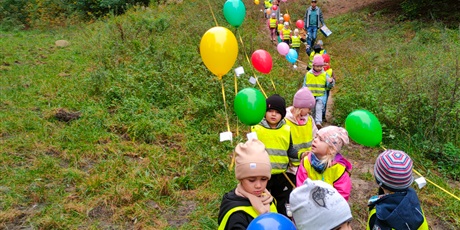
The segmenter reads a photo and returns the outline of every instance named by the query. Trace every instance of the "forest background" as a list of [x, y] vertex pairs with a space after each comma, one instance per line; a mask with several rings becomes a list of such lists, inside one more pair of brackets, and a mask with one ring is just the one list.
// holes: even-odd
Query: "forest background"
[[[246, 19], [237, 31], [227, 23], [222, 12], [224, 1], [113, 1], [86, 0], [68, 1], [47, 0], [25, 1], [4, 0], [0, 4], [0, 172], [0, 229], [216, 229], [218, 208], [223, 194], [234, 187], [236, 182], [230, 166], [232, 151], [237, 142], [244, 141], [249, 128], [238, 121], [232, 106], [236, 91], [253, 86], [247, 79], [256, 74], [262, 87], [268, 94], [279, 93], [291, 104], [293, 95], [302, 82], [304, 69], [294, 69], [270, 41], [260, 6], [246, 0]], [[415, 169], [432, 182], [417, 191], [432, 229], [460, 229], [459, 199], [460, 180], [460, 78], [459, 74], [460, 30], [459, 4], [455, 1], [351, 1], [331, 0], [320, 3], [333, 36], [323, 39], [338, 78], [328, 123], [343, 126], [348, 114], [357, 109], [367, 109], [377, 116], [383, 127], [383, 147], [405, 150], [415, 160]], [[232, 71], [219, 80], [203, 65], [199, 52], [199, 43], [202, 35], [217, 24], [233, 30], [239, 41], [239, 55], [234, 67], [243, 66], [247, 73], [236, 80], [238, 88], [234, 86], [235, 79]], [[353, 143], [343, 151], [355, 166], [352, 176], [354, 187], [350, 201], [354, 217], [354, 229], [364, 229], [367, 215], [366, 201], [377, 190], [372, 175], [372, 163], [382, 148], [369, 148]], [[269, 75], [255, 73], [245, 57], [259, 48], [271, 53], [275, 64]], [[308, 2], [289, 0], [281, 5], [281, 11], [288, 10], [292, 21], [302, 18]], [[235, 136], [233, 142], [219, 142], [219, 133], [226, 131], [226, 117]], [[56, 40], [67, 40], [68, 44], [55, 45]], [[223, 88], [226, 96], [227, 110], [222, 96]], [[306, 61], [305, 53], [301, 52], [300, 59]]]

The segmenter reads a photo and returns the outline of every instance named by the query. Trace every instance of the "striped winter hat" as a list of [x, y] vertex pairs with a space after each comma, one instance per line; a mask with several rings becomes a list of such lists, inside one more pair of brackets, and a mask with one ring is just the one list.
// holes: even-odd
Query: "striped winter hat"
[[411, 159], [405, 152], [398, 150], [386, 150], [380, 154], [376, 160], [374, 167], [374, 175], [376, 180], [379, 185], [391, 191], [405, 190], [411, 185], [414, 180], [412, 173], [412, 169], [413, 163]]

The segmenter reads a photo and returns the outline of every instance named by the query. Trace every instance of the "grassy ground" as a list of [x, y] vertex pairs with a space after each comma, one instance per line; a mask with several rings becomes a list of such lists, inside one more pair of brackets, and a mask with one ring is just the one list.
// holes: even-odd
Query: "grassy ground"
[[[228, 105], [226, 114], [221, 92], [221, 83], [204, 66], [198, 51], [201, 36], [215, 24], [207, 1], [186, 1], [147, 9], [138, 8], [123, 16], [91, 24], [46, 31], [26, 31], [0, 34], [1, 53], [0, 126], [0, 227], [8, 229], [28, 228], [49, 229], [215, 229], [217, 225], [217, 214], [222, 194], [234, 187], [236, 182], [229, 167], [231, 153], [235, 143], [243, 140], [248, 127], [238, 122], [232, 108], [234, 93], [234, 75], [228, 74], [222, 80]], [[394, 28], [396, 22], [386, 19], [384, 12], [365, 11], [328, 18], [328, 26], [333, 29], [335, 35], [325, 40], [327, 48], [333, 59], [333, 66], [339, 73], [339, 84], [335, 93], [334, 122], [340, 124], [352, 108], [345, 108], [347, 95], [353, 88], [364, 88], [360, 79], [372, 79], [359, 72], [371, 73], [378, 70], [383, 75], [391, 71], [399, 53], [412, 53], [425, 65], [423, 57], [431, 55], [440, 41], [450, 49], [447, 53], [452, 60], [458, 52], [458, 31], [447, 30], [438, 24], [421, 24], [417, 22], [398, 22], [399, 26]], [[294, 70], [269, 41], [258, 6], [247, 4], [247, 17], [237, 32], [226, 23], [222, 13], [222, 1], [209, 1], [218, 24], [232, 29], [244, 43], [244, 47], [240, 44], [238, 60], [234, 66], [241, 65], [251, 74], [250, 65], [245, 57], [257, 49], [264, 49], [270, 52], [274, 60], [273, 71], [267, 75], [258, 74], [262, 87], [268, 94], [279, 93], [290, 102], [305, 73], [299, 69]], [[458, 209], [460, 203], [431, 185], [419, 193], [425, 210], [433, 221], [445, 229], [460, 229]], [[457, 182], [447, 180], [422, 159], [417, 159], [417, 164], [427, 176], [450, 191], [459, 194]], [[371, 155], [379, 150], [357, 148], [348, 150], [352, 159], [372, 161]], [[226, 131], [226, 116], [235, 135], [234, 143], [218, 141], [219, 133]], [[304, 7], [299, 1], [285, 6], [293, 20], [301, 17]], [[360, 226], [365, 220], [364, 207], [354, 206], [355, 226]], [[252, 86], [245, 75], [237, 80], [239, 89]], [[55, 40], [66, 39], [71, 45], [60, 49], [54, 45]], [[355, 176], [369, 183], [372, 179], [367, 171]], [[383, 109], [376, 104], [359, 99], [375, 110]], [[387, 137], [388, 148], [398, 144]], [[277, 89], [272, 88], [271, 79]], [[368, 97], [375, 97], [370, 91]], [[411, 46], [401, 46], [406, 42]]]

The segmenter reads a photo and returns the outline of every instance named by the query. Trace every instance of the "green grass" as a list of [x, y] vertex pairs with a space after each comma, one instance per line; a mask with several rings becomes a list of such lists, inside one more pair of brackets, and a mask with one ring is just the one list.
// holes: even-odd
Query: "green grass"
[[[145, 9], [137, 8], [125, 15], [90, 24], [45, 31], [33, 30], [0, 34], [0, 72], [1, 78], [0, 101], [0, 224], [2, 228], [25, 226], [41, 229], [99, 229], [103, 228], [190, 229], [216, 229], [218, 212], [221, 196], [237, 184], [229, 167], [232, 150], [236, 143], [243, 140], [250, 128], [238, 122], [232, 107], [234, 92], [233, 72], [223, 76], [230, 128], [236, 135], [237, 123], [239, 133], [234, 142], [219, 142], [219, 133], [226, 130], [226, 118], [220, 83], [205, 67], [198, 52], [201, 36], [215, 24], [206, 1], [185, 1], [181, 3]], [[444, 28], [439, 24], [426, 24], [414, 21], [398, 22], [398, 27], [380, 11], [371, 18], [366, 10], [328, 19], [328, 25], [335, 33], [324, 41], [340, 80], [336, 90], [334, 116], [337, 124], [343, 124], [344, 117], [354, 108], [365, 108], [375, 113], [386, 126], [384, 143], [387, 147], [401, 148], [416, 156], [418, 141], [409, 146], [402, 145], [405, 139], [389, 138], [390, 134], [400, 137], [398, 126], [415, 136], [410, 121], [413, 117], [399, 118], [400, 111], [393, 106], [395, 98], [386, 96], [404, 97], [386, 79], [413, 73], [428, 79], [423, 68], [449, 72], [454, 68], [459, 48], [459, 31]], [[293, 71], [288, 63], [269, 42], [259, 10], [261, 6], [247, 5], [247, 17], [235, 36], [241, 35], [246, 50], [241, 45], [235, 66], [242, 65], [248, 74], [252, 72], [245, 56], [257, 49], [269, 50], [274, 60], [274, 67], [269, 75], [257, 74], [266, 94], [280, 93], [290, 104], [304, 72]], [[438, 189], [429, 186], [419, 192], [425, 211], [442, 220], [452, 229], [460, 228], [457, 202]], [[415, 157], [426, 176], [458, 195], [458, 186], [452, 189], [436, 170], [436, 162]], [[54, 116], [60, 108], [81, 113], [80, 118], [69, 122], [60, 121]], [[224, 21], [221, 2], [210, 1], [218, 25], [233, 29]], [[300, 18], [304, 10], [300, 3], [292, 2], [288, 6], [292, 18]], [[64, 48], [55, 47], [54, 42], [61, 39], [69, 40], [71, 45]], [[251, 87], [246, 75], [238, 80], [238, 88]], [[438, 124], [447, 131], [458, 130], [458, 126]], [[459, 138], [451, 137], [448, 141], [455, 143]], [[276, 84], [276, 92], [272, 87], [270, 79]], [[432, 135], [421, 130], [421, 136]]]

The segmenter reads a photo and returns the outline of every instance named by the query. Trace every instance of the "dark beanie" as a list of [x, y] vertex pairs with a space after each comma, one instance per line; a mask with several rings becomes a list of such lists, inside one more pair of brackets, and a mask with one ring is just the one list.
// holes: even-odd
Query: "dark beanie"
[[286, 104], [284, 98], [277, 94], [274, 94], [266, 99], [266, 102], [267, 106], [266, 111], [270, 110], [268, 109], [273, 109], [278, 111], [281, 115], [283, 120], [286, 114]]

